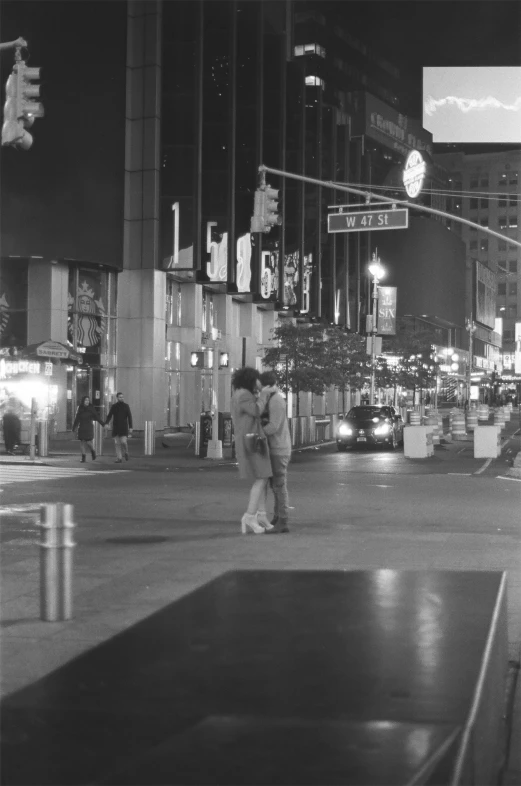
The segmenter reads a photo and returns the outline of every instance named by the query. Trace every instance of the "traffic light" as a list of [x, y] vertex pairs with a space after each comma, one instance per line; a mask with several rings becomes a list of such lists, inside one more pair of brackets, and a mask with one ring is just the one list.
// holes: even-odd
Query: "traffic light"
[[40, 96], [40, 86], [31, 82], [40, 78], [40, 67], [29, 67], [21, 60], [14, 64], [13, 70], [6, 83], [6, 100], [4, 108], [4, 120], [2, 128], [2, 145], [9, 145], [27, 150], [32, 146], [33, 138], [25, 129], [32, 126], [36, 117], [42, 117], [44, 113], [42, 104], [31, 100]]
[[265, 191], [262, 189], [257, 189], [254, 198], [254, 214], [251, 219], [250, 230], [252, 232], [263, 232], [264, 230], [265, 195]]
[[264, 205], [264, 232], [269, 232], [273, 226], [282, 224], [281, 217], [277, 214], [278, 206], [279, 191], [270, 187], [267, 184], [264, 191], [265, 196]]
[[278, 197], [279, 191], [266, 185], [256, 190], [254, 200], [254, 214], [251, 220], [250, 231], [267, 233], [271, 231], [272, 227], [282, 223], [281, 217], [277, 214], [278, 206]]

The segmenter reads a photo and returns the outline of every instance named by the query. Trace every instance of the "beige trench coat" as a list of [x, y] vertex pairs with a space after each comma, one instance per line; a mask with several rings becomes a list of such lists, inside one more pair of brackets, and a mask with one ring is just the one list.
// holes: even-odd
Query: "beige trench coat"
[[260, 410], [255, 396], [246, 389], [239, 389], [233, 392], [231, 403], [231, 412], [234, 428], [236, 456], [238, 463], [240, 477], [244, 479], [253, 479], [268, 478], [272, 476], [271, 462], [268, 449], [265, 455], [247, 452], [245, 448], [245, 434], [257, 431], [260, 414]]

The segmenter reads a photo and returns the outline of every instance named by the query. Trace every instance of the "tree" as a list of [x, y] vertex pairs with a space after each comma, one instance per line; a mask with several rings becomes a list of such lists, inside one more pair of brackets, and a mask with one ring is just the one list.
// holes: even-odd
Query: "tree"
[[435, 360], [432, 346], [436, 340], [436, 335], [434, 331], [426, 329], [415, 329], [408, 320], [403, 319], [398, 321], [396, 335], [384, 338], [383, 345], [384, 354], [379, 360], [376, 375], [376, 382], [379, 387], [395, 387], [399, 386], [408, 390], [425, 389], [435, 386], [438, 372], [438, 365]]
[[279, 385], [286, 393], [290, 390], [298, 395], [301, 392], [311, 392], [319, 395], [332, 385], [342, 388], [361, 386], [360, 380], [367, 363], [364, 339], [356, 334], [348, 333], [342, 328], [320, 324], [295, 324], [291, 322], [284, 322], [273, 331], [273, 346], [266, 350], [263, 360], [264, 365], [273, 369], [277, 374]]

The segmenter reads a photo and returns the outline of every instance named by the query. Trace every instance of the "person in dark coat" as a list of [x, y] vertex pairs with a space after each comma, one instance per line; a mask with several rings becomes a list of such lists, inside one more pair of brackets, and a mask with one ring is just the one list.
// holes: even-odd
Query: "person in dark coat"
[[19, 417], [13, 409], [9, 409], [3, 416], [2, 421], [5, 448], [8, 455], [13, 455], [15, 447], [21, 443], [21, 421]]
[[103, 422], [100, 418], [94, 407], [90, 404], [90, 400], [89, 396], [84, 396], [79, 406], [73, 423], [72, 430], [74, 432], [78, 429], [77, 437], [80, 441], [82, 458], [80, 462], [85, 463], [86, 461], [87, 448], [91, 451], [92, 460], [96, 460], [96, 455], [93, 444], [94, 430], [93, 422], [97, 421], [103, 426]]
[[122, 463], [122, 447], [125, 457], [125, 461], [129, 459], [127, 438], [132, 435], [132, 417], [129, 405], [124, 402], [123, 393], [119, 392], [116, 395], [117, 401], [110, 408], [105, 424], [107, 426], [112, 418], [113, 421], [112, 434], [115, 443], [116, 457], [116, 463]]

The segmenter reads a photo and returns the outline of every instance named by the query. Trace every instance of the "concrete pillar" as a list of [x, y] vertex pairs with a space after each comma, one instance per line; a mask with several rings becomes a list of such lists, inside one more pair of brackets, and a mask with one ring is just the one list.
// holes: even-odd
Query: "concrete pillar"
[[158, 429], [165, 428], [166, 377], [165, 366], [165, 320], [164, 316], [165, 292], [165, 274], [160, 270], [124, 270], [120, 275], [118, 281], [118, 310], [119, 316], [117, 389], [122, 391], [133, 413], [134, 427], [139, 430], [143, 429], [145, 420], [154, 420]]
[[49, 339], [65, 343], [67, 338], [68, 286], [68, 265], [40, 260], [30, 260], [28, 268], [28, 344], [36, 343]]
[[136, 429], [143, 429], [145, 420], [154, 420], [159, 430], [165, 426], [166, 377], [165, 370], [165, 273], [158, 270], [160, 209], [159, 202], [160, 155], [162, 3], [158, 0], [143, 2], [129, 0], [127, 7], [127, 79], [125, 167], [125, 181], [123, 270], [118, 279], [118, 359], [117, 388], [122, 390], [132, 410]]

